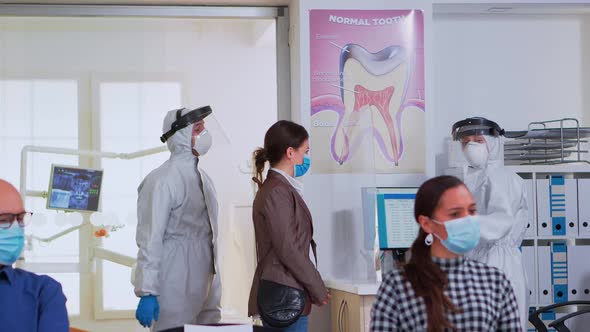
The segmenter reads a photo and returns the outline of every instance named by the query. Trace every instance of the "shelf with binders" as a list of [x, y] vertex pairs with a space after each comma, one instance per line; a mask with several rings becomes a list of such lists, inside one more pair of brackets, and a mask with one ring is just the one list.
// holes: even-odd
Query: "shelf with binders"
[[[549, 166], [544, 166], [541, 172], [537, 172], [533, 169], [526, 169], [519, 165], [519, 175], [523, 178], [527, 192], [529, 211], [529, 220], [525, 235], [525, 239], [576, 239], [581, 238], [586, 239], [590, 238], [590, 204], [584, 204], [584, 198], [590, 199], [590, 167], [579, 167], [577, 173], [567, 172], [559, 172], [558, 166], [551, 166], [555, 169], [555, 173], [547, 173]], [[572, 171], [571, 167], [563, 171]]]
[[590, 240], [590, 236], [588, 236], [582, 237], [573, 235], [561, 236], [554, 236], [548, 235], [550, 236], [538, 236], [524, 237], [524, 240], [533, 241], [538, 240], [536, 241], [541, 241], [548, 240], [546, 241], [565, 240]]
[[[521, 249], [529, 286], [529, 302], [531, 307], [540, 307], [551, 304], [575, 300], [590, 300], [590, 264], [586, 263], [590, 257], [590, 164], [564, 164], [562, 165], [537, 165], [507, 166], [523, 178], [527, 191], [529, 210], [529, 221]], [[578, 327], [590, 325], [590, 318], [582, 315], [573, 319], [570, 324]], [[553, 315], [562, 315], [558, 310]]]
[[505, 166], [505, 168], [519, 174], [534, 173], [539, 174], [543, 173], [550, 174], [575, 173], [590, 173], [590, 165], [586, 163], [580, 162], [581, 163], [576, 163], [553, 165], [509, 165]]

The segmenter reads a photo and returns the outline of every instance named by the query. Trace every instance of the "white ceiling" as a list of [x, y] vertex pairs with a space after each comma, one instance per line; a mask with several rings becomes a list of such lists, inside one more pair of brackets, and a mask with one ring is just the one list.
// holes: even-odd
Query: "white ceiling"
[[527, 15], [583, 15], [590, 14], [590, 3], [527, 3], [513, 3], [506, 2], [502, 3], [471, 3], [467, 4], [463, 3], [435, 3], [433, 6], [433, 12], [436, 14], [486, 14], [504, 14]]
[[[520, 0], [520, 3], [514, 3], [500, 0], [496, 2], [485, 0], [478, 1], [468, 0], [433, 0], [433, 12], [436, 14], [518, 14], [549, 15], [553, 14], [562, 15], [569, 15], [590, 14], [590, 0], [570, 0], [570, 3], [556, 3], [556, 1], [544, 0], [538, 0], [533, 3], [526, 0]], [[102, 4], [119, 5], [185, 5], [240, 6], [285, 6], [290, 4], [291, 0], [90, 0], [33, 0], [0, 0], [0, 4], [87, 4], [98, 5]]]
[[289, 4], [290, 0], [94, 0], [90, 1], [78, 0], [37, 0], [33, 1], [29, 0], [0, 0], [0, 4], [4, 3], [5, 4], [87, 4], [91, 5], [104, 4], [129, 5], [209, 5], [222, 6], [226, 5], [247, 6], [283, 6]]

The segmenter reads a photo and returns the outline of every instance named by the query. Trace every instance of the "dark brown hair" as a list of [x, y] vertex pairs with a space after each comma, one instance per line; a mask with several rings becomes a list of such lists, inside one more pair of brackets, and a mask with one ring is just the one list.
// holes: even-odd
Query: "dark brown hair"
[[255, 174], [254, 181], [261, 185], [263, 180], [262, 172], [264, 171], [265, 163], [268, 161], [271, 167], [275, 166], [282, 158], [285, 154], [287, 149], [290, 147], [297, 149], [309, 138], [309, 134], [303, 126], [287, 120], [280, 120], [271, 126], [267, 131], [265, 135], [263, 148], [259, 148], [254, 151], [253, 156], [255, 167]]
[[[425, 244], [426, 233], [420, 228], [419, 233], [411, 248], [411, 256], [409, 262], [403, 266], [405, 278], [409, 281], [416, 295], [424, 299], [426, 306], [428, 318], [428, 332], [442, 332], [445, 328], [454, 329], [446, 317], [446, 312], [460, 312], [443, 292], [448, 285], [447, 275], [431, 259], [430, 247]], [[452, 176], [439, 176], [422, 183], [416, 195], [414, 210], [414, 215], [417, 223], [419, 216], [432, 217], [442, 196], [448, 190], [463, 185], [462, 181]]]

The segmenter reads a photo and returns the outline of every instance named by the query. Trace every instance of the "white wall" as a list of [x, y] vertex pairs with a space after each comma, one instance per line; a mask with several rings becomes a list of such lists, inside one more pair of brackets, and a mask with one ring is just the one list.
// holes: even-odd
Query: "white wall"
[[[427, 176], [441, 173], [447, 163], [444, 142], [454, 121], [470, 116], [486, 116], [498, 122], [508, 130], [524, 129], [530, 121], [544, 120], [565, 117], [576, 117], [586, 125], [589, 119], [582, 110], [590, 105], [582, 90], [589, 91], [590, 76], [588, 66], [583, 60], [588, 52], [588, 25], [585, 19], [575, 16], [543, 16], [435, 15], [434, 20], [429, 20], [431, 5], [427, 2], [420, 2], [425, 9], [426, 69]], [[366, 261], [358, 251], [363, 244], [363, 237], [359, 188], [368, 185], [419, 185], [424, 176], [409, 175], [374, 176], [370, 175], [311, 175], [306, 177], [306, 199], [313, 213], [320, 250], [320, 270], [325, 277], [359, 279], [367, 276]], [[421, 8], [416, 2], [369, 2], [361, 5], [343, 2], [325, 2], [320, 5], [305, 1], [300, 1], [292, 6], [292, 25], [299, 21], [298, 33], [292, 45], [293, 81], [292, 100], [293, 118], [309, 128], [309, 9], [374, 9]]]
[[[375, 276], [372, 266], [372, 258], [361, 252], [364, 248], [364, 232], [361, 201], [361, 187], [366, 186], [416, 185], [421, 183], [425, 176], [420, 174], [404, 175], [343, 174], [335, 175], [313, 175], [313, 152], [312, 150], [312, 174], [304, 177], [305, 187], [305, 199], [312, 213], [314, 222], [314, 237], [318, 243], [318, 259], [319, 269], [324, 279], [349, 279], [364, 280]], [[351, 0], [342, 1], [328, 0], [320, 2], [309, 0], [296, 0], [291, 2], [290, 11], [290, 18], [294, 36], [291, 42], [292, 119], [310, 129], [310, 86], [309, 10], [316, 9], [424, 9], [425, 36], [426, 96], [429, 101], [432, 89], [431, 66], [431, 1], [382, 1], [370, 0], [362, 2]], [[314, 310], [310, 319], [310, 332], [329, 331], [329, 307]], [[426, 152], [427, 174], [434, 174], [434, 165], [429, 148], [433, 144], [427, 143]], [[426, 112], [426, 126], [430, 128], [432, 107], [427, 100]], [[313, 136], [310, 144], [313, 151]], [[431, 139], [426, 133], [427, 142]]]
[[433, 18], [434, 50], [434, 66], [433, 103], [437, 106], [433, 115], [436, 125], [432, 130], [437, 139], [433, 149], [437, 156], [437, 174], [447, 165], [443, 138], [448, 137], [452, 123], [470, 116], [484, 116], [497, 122], [507, 130], [524, 130], [531, 121], [551, 120], [566, 117], [578, 118], [585, 126], [590, 125], [590, 100], [588, 96], [590, 80], [588, 59], [590, 55], [588, 18], [570, 15], [566, 16], [548, 15], [543, 16], [521, 15], [441, 15], [435, 14]]
[[[366, 279], [368, 274], [367, 261], [359, 251], [364, 245], [359, 188], [366, 185], [419, 185], [425, 177], [439, 174], [447, 164], [444, 142], [454, 121], [470, 116], [486, 116], [498, 122], [508, 130], [524, 129], [530, 121], [554, 119], [568, 116], [580, 119], [583, 125], [589, 125], [590, 115], [585, 111], [590, 105], [590, 65], [586, 60], [590, 55], [590, 20], [576, 16], [538, 16], [432, 15], [432, 3], [441, 3], [454, 1], [364, 1], [324, 1], [320, 4], [305, 0], [298, 0], [291, 3], [291, 23], [296, 32], [292, 44], [292, 118], [310, 129], [309, 116], [309, 9], [397, 9], [420, 8], [425, 10], [426, 104], [426, 154], [427, 170], [425, 175], [395, 175], [387, 176], [353, 175], [310, 175], [305, 178], [305, 198], [312, 212], [319, 251], [319, 269], [325, 279], [342, 278], [351, 280]], [[311, 316], [312, 331], [327, 331], [327, 309], [321, 309]]]
[[[226, 290], [224, 301], [225, 309], [245, 310], [251, 277], [245, 263], [253, 260], [254, 251], [240, 243], [235, 233], [251, 226], [251, 218], [230, 221], [233, 215], [232, 205], [252, 204], [251, 175], [238, 172], [239, 165], [247, 170], [246, 162], [254, 149], [262, 144], [265, 131], [277, 118], [276, 75], [276, 55], [273, 20], [255, 23], [251, 20], [208, 20], [139, 18], [1, 18], [0, 23], [0, 77], [44, 77], [63, 76], [82, 77], [87, 84], [92, 75], [126, 78], [129, 73], [138, 78], [164, 74], [183, 78], [188, 84], [185, 106], [212, 105], [219, 124], [213, 131], [214, 147], [209, 155], [203, 158], [202, 165], [214, 180], [220, 198], [219, 245], [221, 270], [230, 272], [222, 275]], [[129, 330], [143, 330], [135, 320], [103, 322], [92, 322], [92, 298], [84, 297], [81, 301], [86, 305], [79, 318], [73, 322], [74, 326], [100, 331]], [[115, 285], [104, 285], [111, 290], [121, 286], [127, 296], [133, 292], [127, 276]], [[151, 146], [161, 146], [159, 129], [150, 138]], [[223, 130], [231, 145], [221, 145], [219, 130]], [[128, 243], [130, 252], [136, 252], [134, 237], [130, 237]], [[83, 109], [80, 115], [90, 119], [90, 109]], [[78, 130], [85, 135], [93, 129], [83, 126]], [[90, 84], [79, 89], [88, 89], [84, 95], [90, 94]], [[134, 233], [135, 225], [128, 225], [129, 230]], [[131, 152], [123, 147], [119, 152]], [[161, 129], [161, 118], [156, 127]], [[36, 191], [46, 188], [28, 188]], [[117, 172], [110, 168], [104, 172]], [[139, 183], [133, 183], [134, 191]], [[120, 234], [112, 233], [113, 238]]]
[[[586, 60], [590, 55], [590, 22], [575, 16], [472, 16], [432, 15], [432, 1], [382, 1], [327, 0], [320, 2], [309, 0], [292, 0], [290, 6], [291, 41], [292, 117], [309, 129], [309, 9], [396, 9], [421, 8], [425, 10], [427, 164], [427, 175], [439, 173], [446, 164], [443, 143], [454, 121], [472, 115], [488, 116], [508, 129], [522, 129], [529, 121], [568, 116], [579, 117], [586, 126], [590, 118], [584, 111], [590, 104], [590, 65]], [[210, 31], [197, 24], [187, 24], [187, 35], [194, 43], [186, 43], [184, 38], [165, 29], [150, 30], [139, 24], [137, 32], [155, 35], [148, 41], [139, 41], [124, 35], [114, 40], [103, 38], [100, 43], [90, 43], [88, 37], [93, 31], [78, 31], [67, 25], [53, 25], [61, 31], [69, 31], [71, 38], [75, 38], [79, 47], [71, 48], [62, 43], [41, 38], [34, 43], [45, 52], [19, 45], [34, 44], [20, 34], [11, 39], [0, 40], [0, 74], [23, 71], [37, 71], [50, 72], [64, 70], [77, 73], [96, 71], [184, 72], [187, 66], [193, 68], [189, 74], [198, 81], [198, 77], [211, 72], [207, 62], [216, 57], [227, 65], [213, 74], [214, 81], [195, 83], [191, 100], [196, 104], [213, 103], [240, 110], [245, 105], [272, 102], [251, 94], [243, 98], [229, 98], [220, 91], [211, 90], [211, 86], [221, 84], [246, 85], [251, 82], [236, 82], [231, 79], [236, 71], [254, 70], [240, 65], [236, 55], [220, 52], [225, 48], [226, 26], [219, 24]], [[418, 185], [424, 177], [419, 175], [376, 176], [330, 176], [313, 174], [305, 178], [306, 199], [314, 216], [315, 236], [319, 245], [319, 269], [326, 278], [341, 277], [358, 278], [367, 275], [367, 263], [358, 250], [364, 244], [360, 215], [360, 187], [364, 185]], [[208, 52], [214, 46], [219, 52], [196, 61], [192, 54], [203, 49], [206, 40]], [[118, 50], [132, 48], [141, 51], [141, 59]], [[355, 246], [344, 248], [334, 241], [346, 237]], [[239, 121], [234, 121], [231, 130], [241, 131]], [[20, 20], [21, 26], [32, 31], [36, 28]], [[246, 179], [235, 186], [250, 186]], [[251, 29], [237, 29], [247, 36]], [[109, 29], [117, 32], [117, 24], [112, 24]], [[214, 170], [214, 176], [222, 174], [222, 169]], [[433, 1], [437, 3], [452, 3], [458, 1]], [[245, 75], [256, 76], [256, 72], [249, 71]], [[261, 137], [254, 137], [253, 141], [262, 142]], [[89, 47], [93, 52], [81, 52]], [[5, 23], [0, 29], [7, 30]]]
[[[415, 185], [421, 182], [423, 175], [384, 175], [376, 176], [372, 174], [314, 175], [312, 165], [312, 174], [304, 178], [305, 182], [305, 196], [314, 218], [315, 236], [318, 241], [319, 253], [319, 269], [326, 278], [338, 277], [342, 278], [365, 279], [369, 277], [370, 273], [367, 260], [360, 252], [364, 244], [360, 187], [364, 186], [387, 185]], [[309, 21], [309, 10], [316, 9], [423, 9], [425, 19], [426, 89], [427, 97], [431, 89], [428, 82], [431, 82], [429, 71], [431, 62], [429, 54], [430, 50], [431, 12], [430, 1], [366, 1], [361, 4], [357, 1], [324, 1], [320, 4], [313, 1], [302, 0], [291, 3], [291, 25], [295, 27], [295, 36], [292, 44], [292, 101], [293, 119], [303, 124], [306, 128], [310, 128], [310, 104]], [[429, 122], [430, 106], [427, 102], [426, 121]], [[428, 167], [427, 172], [432, 173], [434, 168]], [[431, 154], [427, 151], [427, 161]], [[426, 165], [433, 165], [429, 160]]]

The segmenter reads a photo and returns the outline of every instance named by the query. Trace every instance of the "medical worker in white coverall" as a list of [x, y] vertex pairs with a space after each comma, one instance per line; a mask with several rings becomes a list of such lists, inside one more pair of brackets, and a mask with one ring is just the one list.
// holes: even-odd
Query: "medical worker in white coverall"
[[164, 120], [162, 141], [166, 142], [171, 153], [170, 159], [146, 176], [138, 189], [138, 222], [136, 240], [139, 248], [134, 282], [135, 293], [140, 299], [136, 312], [136, 319], [146, 328], [153, 324], [152, 331], [158, 331], [190, 324], [205, 324], [218, 323], [221, 318], [220, 298], [221, 294], [220, 278], [216, 264], [216, 238], [218, 207], [215, 190], [212, 181], [198, 165], [199, 160], [209, 149], [212, 143], [211, 135], [205, 128], [203, 119], [213, 111], [207, 106], [195, 110], [181, 109], [168, 112]]
[[469, 118], [454, 124], [452, 132], [453, 139], [461, 142], [463, 154], [470, 165], [464, 171], [464, 182], [473, 195], [477, 206], [477, 213], [480, 218], [480, 229], [481, 237], [479, 245], [465, 256], [502, 270], [511, 283], [518, 302], [520, 318], [523, 331], [527, 331], [528, 311], [528, 297], [527, 282], [521, 254], [519, 247], [522, 243], [528, 222], [529, 212], [524, 181], [515, 173], [508, 170], [504, 167], [503, 149], [503, 137], [504, 131], [495, 122], [482, 118]]

